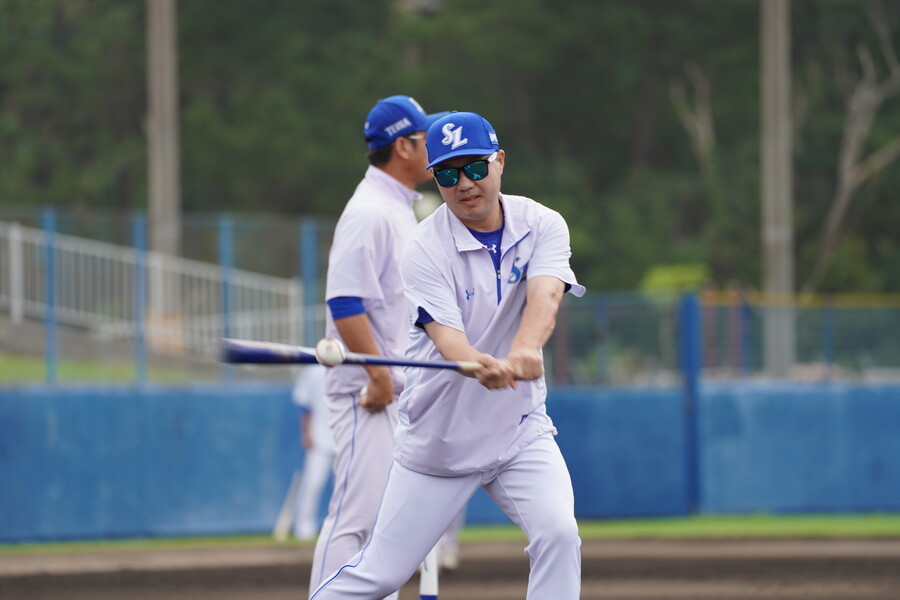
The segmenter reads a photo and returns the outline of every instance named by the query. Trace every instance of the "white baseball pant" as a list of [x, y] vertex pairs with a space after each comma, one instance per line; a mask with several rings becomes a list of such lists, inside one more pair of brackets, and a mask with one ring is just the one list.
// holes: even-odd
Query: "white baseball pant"
[[549, 433], [533, 442], [502, 466], [493, 470], [456, 477], [432, 476], [412, 471], [394, 462], [371, 539], [363, 549], [327, 578], [312, 596], [311, 600], [377, 599], [403, 586], [476, 490], [481, 487], [525, 533], [529, 541], [525, 551], [529, 556], [531, 567], [527, 595], [527, 600], [578, 600], [580, 593], [580, 540], [574, 515], [574, 501], [570, 476], [558, 447]]

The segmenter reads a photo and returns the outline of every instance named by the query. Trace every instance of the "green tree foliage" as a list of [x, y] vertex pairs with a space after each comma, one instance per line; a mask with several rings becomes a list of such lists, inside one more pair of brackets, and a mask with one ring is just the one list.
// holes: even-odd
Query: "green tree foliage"
[[[836, 183], [840, 148], [847, 123], [847, 107], [854, 89], [862, 77], [860, 52], [864, 47], [872, 54], [877, 78], [884, 79], [890, 70], [883, 49], [874, 31], [868, 9], [881, 5], [885, 12], [878, 17], [892, 30], [891, 43], [895, 54], [900, 55], [900, 3], [895, 0], [878, 3], [843, 0], [831, 0], [823, 2], [807, 1], [795, 6], [794, 59], [797, 126], [795, 189], [795, 218], [799, 277], [809, 271], [821, 242], [820, 235]], [[838, 247], [834, 261], [819, 289], [826, 291], [860, 290], [865, 291], [900, 291], [900, 238], [894, 233], [900, 224], [900, 205], [890, 191], [900, 187], [900, 160], [879, 172], [861, 187], [847, 217], [842, 242]], [[863, 148], [864, 157], [900, 135], [900, 92], [887, 99], [874, 119], [872, 131]]]
[[73, 0], [65, 3], [52, 0], [3, 0], [0, 5], [0, 165], [0, 203], [120, 206], [145, 197], [145, 144], [142, 131], [144, 113], [142, 4], [109, 0]]
[[[375, 99], [397, 93], [411, 93], [430, 111], [451, 109], [479, 111], [495, 125], [508, 156], [503, 190], [532, 197], [563, 212], [571, 226], [576, 271], [592, 289], [634, 289], [658, 264], [705, 264], [714, 283], [757, 287], [760, 278], [759, 207], [759, 0], [489, 0], [267, 0], [179, 0], [178, 15], [183, 202], [186, 212], [259, 211], [285, 215], [337, 216], [365, 168], [362, 122]], [[146, 205], [145, 2], [137, 0], [0, 0], [0, 205], [136, 210]], [[887, 67], [861, 0], [793, 0], [792, 24], [796, 138], [796, 242], [798, 281], [813, 263], [833, 190], [849, 92], [859, 75], [858, 44], [871, 46], [882, 74]], [[844, 235], [821, 289], [849, 291], [900, 291], [900, 206], [893, 193], [900, 185], [899, 163], [879, 173], [860, 188], [844, 224]], [[888, 99], [874, 121], [868, 152], [900, 135], [900, 96]], [[900, 54], [900, 0], [881, 0], [893, 30], [894, 49]]]

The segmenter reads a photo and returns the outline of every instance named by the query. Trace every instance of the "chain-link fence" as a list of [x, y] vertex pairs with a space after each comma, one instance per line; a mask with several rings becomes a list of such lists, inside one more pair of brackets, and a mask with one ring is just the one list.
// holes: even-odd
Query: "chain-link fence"
[[[550, 385], [585, 385], [677, 386], [682, 383], [685, 369], [679, 357], [692, 348], [700, 358], [696, 375], [708, 380], [764, 379], [774, 377], [766, 357], [766, 318], [776, 310], [792, 330], [788, 354], [792, 358], [780, 377], [803, 381], [848, 380], [868, 382], [900, 380], [900, 295], [864, 296], [860, 295], [800, 296], [776, 299], [738, 291], [702, 292], [697, 295], [696, 330], [684, 326], [679, 293], [590, 292], [583, 298], [566, 297], [559, 314], [557, 327], [545, 350]], [[324, 277], [334, 223], [326, 219], [291, 219], [254, 215], [229, 219], [227, 243], [232, 261], [228, 311], [232, 337], [308, 343], [322, 333]], [[112, 240], [129, 245], [134, 242], [134, 216], [61, 212], [56, 215], [56, 239], [60, 249], [57, 319], [88, 321], [103, 339], [135, 340], [135, 253], [118, 249], [118, 267], [108, 257]], [[186, 260], [177, 276], [181, 307], [194, 307], [189, 328], [181, 323], [177, 342], [169, 345], [208, 355], [212, 340], [224, 332], [222, 265], [223, 216], [187, 215], [182, 221]], [[41, 269], [46, 238], [39, 230], [5, 227], [0, 252], [0, 319], [20, 320], [24, 313], [38, 322], [45, 317]], [[288, 281], [274, 305], [262, 300], [260, 289], [279, 285]], [[4, 208], [0, 215], [18, 217], [23, 224], [42, 225], [34, 213], [14, 215]], [[160, 260], [147, 253], [148, 274], [154, 272]], [[128, 360], [120, 347], [104, 359]], [[98, 241], [76, 242], [76, 235], [94, 236]], [[298, 306], [311, 307], [296, 315], [284, 315]], [[22, 269], [22, 260], [32, 260], [33, 268]], [[305, 288], [291, 286], [301, 275]], [[156, 322], [157, 332], [165, 330], [166, 323]], [[19, 273], [11, 270], [19, 262]]]
[[789, 378], [795, 380], [811, 380], [900, 381], [900, 343], [897, 338], [900, 328], [900, 296], [847, 294], [794, 296], [786, 299], [774, 299], [761, 294], [742, 294], [738, 292], [701, 294], [703, 310], [704, 378], [765, 377], [764, 336], [767, 311], [788, 312], [793, 329], [792, 365], [789, 370]]
[[786, 367], [788, 379], [799, 381], [851, 380], [859, 382], [900, 381], [900, 296], [870, 295], [796, 296], [775, 301], [760, 294], [722, 293], [700, 293], [697, 318], [699, 325], [697, 336], [685, 330], [679, 311], [678, 294], [593, 293], [579, 299], [566, 297], [555, 332], [546, 350], [552, 383], [566, 385], [678, 385], [683, 374], [678, 357], [686, 345], [696, 344], [701, 358], [701, 376], [708, 380], [764, 379], [773, 377], [766, 370], [764, 352], [765, 321], [768, 311], [787, 311], [793, 330], [792, 364]]

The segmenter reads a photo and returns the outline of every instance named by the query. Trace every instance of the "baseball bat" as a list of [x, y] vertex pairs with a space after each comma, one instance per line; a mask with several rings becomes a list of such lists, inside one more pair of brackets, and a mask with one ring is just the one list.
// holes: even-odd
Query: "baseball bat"
[[438, 600], [438, 560], [437, 556], [438, 550], [436, 546], [431, 549], [420, 567], [420, 583], [419, 588], [420, 596], [420, 600]]
[[[314, 364], [318, 362], [314, 348], [278, 343], [231, 339], [222, 339], [221, 358], [223, 362], [235, 364]], [[429, 361], [413, 360], [358, 353], [346, 352], [341, 365], [373, 365], [449, 369], [456, 370], [465, 373], [472, 373], [482, 368], [480, 363], [472, 361]]]
[[281, 542], [286, 541], [290, 532], [290, 528], [296, 503], [296, 499], [302, 475], [302, 471], [298, 468], [293, 474], [290, 484], [274, 527], [272, 534], [274, 539]]

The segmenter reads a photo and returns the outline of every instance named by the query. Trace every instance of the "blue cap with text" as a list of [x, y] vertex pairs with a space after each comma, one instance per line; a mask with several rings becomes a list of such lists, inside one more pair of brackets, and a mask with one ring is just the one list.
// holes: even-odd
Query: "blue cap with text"
[[458, 156], [485, 156], [499, 150], [499, 141], [494, 129], [488, 121], [476, 113], [468, 112], [452, 112], [437, 119], [428, 130], [426, 145], [429, 160], [428, 169], [442, 162]]
[[364, 135], [369, 149], [373, 149], [388, 145], [399, 137], [407, 136], [417, 131], [426, 131], [436, 119], [448, 113], [426, 114], [417, 101], [411, 97], [403, 95], [395, 95], [378, 101], [368, 114], [364, 127]]

